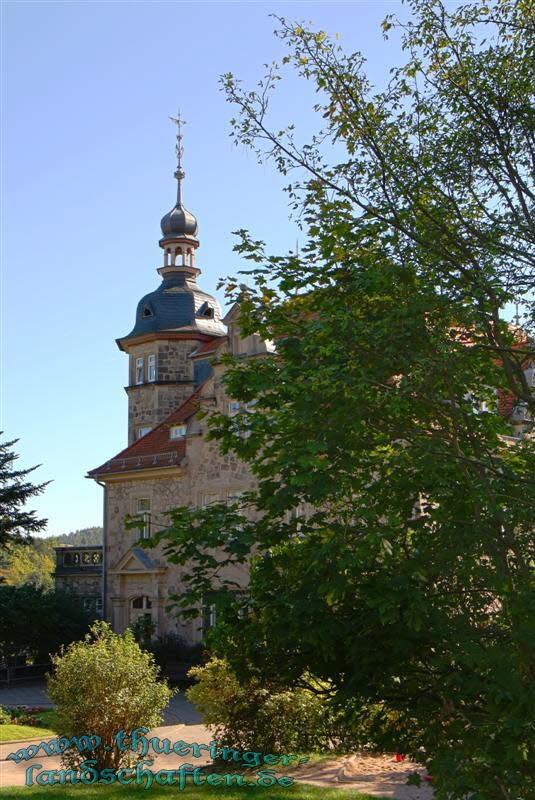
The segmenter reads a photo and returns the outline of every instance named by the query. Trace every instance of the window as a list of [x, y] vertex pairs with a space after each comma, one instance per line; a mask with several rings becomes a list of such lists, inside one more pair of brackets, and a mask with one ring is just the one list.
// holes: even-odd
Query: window
[[150, 499], [138, 499], [138, 508], [137, 510], [139, 515], [143, 521], [141, 526], [141, 539], [146, 539], [150, 538], [150, 517], [151, 503]]
[[[255, 399], [252, 400], [245, 403], [244, 409], [246, 414], [252, 414], [258, 401]], [[242, 430], [242, 435], [241, 433], [243, 439], [248, 439], [251, 434], [251, 425], [245, 425]]]
[[244, 493], [243, 491], [231, 494], [228, 495], [228, 502], [231, 503], [238, 503], [241, 499]]
[[102, 603], [102, 599], [101, 597], [97, 597], [95, 601], [95, 610], [99, 613], [103, 612], [102, 611], [103, 606]]
[[66, 552], [63, 556], [63, 564], [67, 566], [78, 566], [80, 563], [80, 552]]
[[150, 426], [143, 426], [138, 429], [138, 439], [144, 436], [149, 433], [152, 429], [152, 427]]
[[202, 618], [202, 634], [203, 638], [207, 631], [214, 627], [215, 627], [217, 621], [216, 592], [209, 592], [203, 597]]
[[201, 496], [200, 503], [201, 507], [206, 507], [219, 502], [219, 494], [205, 494]]
[[144, 381], [144, 360], [142, 357], [136, 359], [135, 381], [136, 385], [142, 384]]
[[183, 425], [175, 425], [170, 428], [170, 439], [179, 439], [185, 437], [187, 429], [187, 426], [182, 424]]
[[137, 609], [151, 609], [152, 605], [150, 598], [146, 596], [139, 596], [134, 598], [131, 602], [132, 608]]
[[148, 356], [148, 376], [147, 378], [150, 383], [156, 381], [156, 354], [152, 354]]
[[238, 401], [232, 401], [228, 403], [228, 412], [229, 416], [234, 416], [239, 413], [240, 409], [240, 402]]

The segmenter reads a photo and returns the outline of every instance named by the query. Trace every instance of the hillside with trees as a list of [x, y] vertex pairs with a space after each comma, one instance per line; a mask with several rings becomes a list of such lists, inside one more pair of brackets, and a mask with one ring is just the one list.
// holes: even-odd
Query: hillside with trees
[[42, 538], [35, 538], [32, 543], [14, 545], [7, 549], [0, 549], [0, 583], [17, 586], [28, 584], [45, 589], [51, 588], [53, 584], [52, 574], [55, 567], [55, 557], [54, 548], [58, 546], [80, 546], [102, 544], [102, 528], [95, 526], [81, 529], [64, 534]]

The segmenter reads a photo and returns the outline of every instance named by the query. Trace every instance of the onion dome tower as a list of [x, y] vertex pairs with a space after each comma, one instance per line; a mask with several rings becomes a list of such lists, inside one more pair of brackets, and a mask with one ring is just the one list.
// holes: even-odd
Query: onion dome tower
[[142, 297], [137, 306], [135, 324], [130, 333], [117, 340], [118, 347], [130, 355], [129, 383], [126, 389], [129, 399], [129, 445], [160, 422], [191, 394], [198, 382], [190, 355], [200, 344], [215, 337], [226, 336], [226, 329], [221, 320], [220, 307], [216, 299], [202, 290], [196, 282], [201, 271], [196, 267], [195, 256], [199, 244], [197, 219], [184, 205], [182, 199], [182, 182], [185, 176], [182, 166], [182, 126], [184, 122], [179, 116], [170, 118], [177, 126], [176, 148], [177, 166], [174, 176], [177, 181], [177, 194], [175, 206], [161, 219], [161, 236], [159, 244], [163, 251], [163, 265], [156, 269], [162, 279], [158, 288]]

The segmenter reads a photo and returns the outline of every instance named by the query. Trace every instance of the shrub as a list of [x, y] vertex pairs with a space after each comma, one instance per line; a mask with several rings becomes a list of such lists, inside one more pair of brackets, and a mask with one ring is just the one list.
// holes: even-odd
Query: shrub
[[167, 633], [159, 636], [151, 642], [148, 648], [153, 654], [157, 663], [162, 669], [172, 662], [179, 662], [194, 665], [199, 665], [202, 661], [204, 650], [203, 645], [189, 645], [179, 634], [173, 633]]
[[[115, 770], [131, 762], [135, 756], [127, 750], [121, 754], [113, 737], [120, 730], [130, 731], [143, 726], [150, 728], [160, 723], [162, 712], [173, 693], [164, 681], [158, 679], [159, 671], [151, 654], [141, 649], [130, 630], [122, 634], [115, 634], [106, 622], [96, 622], [83, 640], [72, 644], [58, 656], [53, 657], [54, 674], [47, 676], [49, 696], [56, 706], [59, 727], [63, 735], [68, 737], [92, 734], [99, 736], [102, 742], [89, 756], [96, 759], [95, 769], [111, 768]], [[63, 753], [63, 760], [69, 767], [78, 767], [89, 755], [71, 748]]]
[[7, 710], [2, 707], [0, 707], [0, 725], [3, 724], [10, 724], [11, 722], [11, 716]]
[[144, 614], [137, 619], [130, 627], [137, 643], [141, 645], [146, 649], [150, 649], [152, 638], [156, 628], [156, 625], [149, 614]]
[[306, 689], [262, 686], [255, 680], [240, 684], [226, 661], [218, 658], [212, 658], [206, 665], [190, 669], [189, 676], [197, 679], [197, 683], [186, 691], [187, 697], [203, 715], [205, 724], [212, 730], [214, 736], [221, 744], [245, 750], [252, 750], [272, 753], [284, 751], [301, 752], [315, 750], [337, 749], [352, 750], [360, 739], [346, 724], [341, 714], [333, 710], [323, 696]]

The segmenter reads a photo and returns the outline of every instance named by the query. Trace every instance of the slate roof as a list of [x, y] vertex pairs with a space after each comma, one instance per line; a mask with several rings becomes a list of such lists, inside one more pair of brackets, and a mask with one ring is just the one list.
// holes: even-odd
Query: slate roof
[[146, 551], [138, 547], [134, 547], [130, 550], [147, 569], [152, 569], [158, 566]]
[[184, 423], [198, 410], [203, 383], [194, 393], [162, 422], [147, 434], [136, 441], [99, 467], [88, 472], [88, 477], [97, 478], [102, 474], [130, 472], [143, 469], [178, 466], [186, 455], [186, 439], [170, 439], [169, 429], [174, 425]]
[[[227, 332], [221, 321], [219, 305], [215, 298], [201, 290], [193, 278], [177, 270], [171, 275], [165, 278], [156, 290], [143, 296], [137, 305], [135, 325], [131, 332], [121, 339], [126, 340], [150, 333], [173, 330], [190, 329], [211, 335], [224, 336]], [[211, 311], [210, 317], [203, 313], [198, 313], [203, 306]]]

